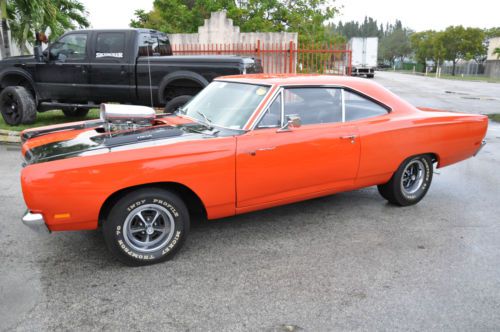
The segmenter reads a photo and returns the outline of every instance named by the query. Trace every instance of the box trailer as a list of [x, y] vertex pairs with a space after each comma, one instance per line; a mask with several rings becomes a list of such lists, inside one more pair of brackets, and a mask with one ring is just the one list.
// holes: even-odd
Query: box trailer
[[350, 49], [352, 52], [352, 75], [354, 76], [365, 75], [369, 78], [374, 78], [375, 70], [377, 66], [378, 50], [378, 37], [369, 37], [365, 38], [361, 37], [354, 37], [350, 39], [349, 44]]

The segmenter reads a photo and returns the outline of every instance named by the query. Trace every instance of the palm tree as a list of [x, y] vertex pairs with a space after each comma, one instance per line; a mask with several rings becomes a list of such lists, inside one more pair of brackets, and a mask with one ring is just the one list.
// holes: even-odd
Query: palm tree
[[494, 49], [493, 54], [496, 54], [497, 55], [497, 59], [500, 59], [500, 47], [498, 47]]
[[[30, 53], [26, 45], [34, 43], [35, 32], [45, 32], [50, 29], [51, 39], [56, 38], [67, 30], [78, 28], [88, 27], [89, 23], [86, 17], [87, 13], [82, 3], [78, 0], [0, 0], [6, 6], [6, 11], [2, 11], [2, 27], [3, 25], [3, 13], [6, 12], [7, 16], [7, 20], [11, 30], [12, 38], [21, 49], [21, 53]], [[4, 34], [8, 28], [3, 30]]]

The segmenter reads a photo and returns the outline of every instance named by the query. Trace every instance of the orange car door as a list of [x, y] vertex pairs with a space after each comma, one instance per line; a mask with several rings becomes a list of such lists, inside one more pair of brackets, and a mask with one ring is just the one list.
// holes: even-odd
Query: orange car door
[[[336, 188], [348, 187], [353, 184], [359, 165], [360, 144], [356, 127], [342, 121], [341, 103], [337, 103], [334, 97], [335, 93], [324, 88], [285, 89], [274, 101], [266, 112], [260, 123], [265, 123], [261, 128], [257, 128], [237, 138], [236, 177], [237, 207], [240, 208], [292, 199], [298, 199], [309, 194], [331, 191]], [[300, 116], [303, 122], [302, 127], [279, 132], [278, 128], [286, 117], [293, 114]], [[282, 110], [281, 116], [272, 114], [274, 110]], [[283, 103], [285, 107], [275, 106]]]

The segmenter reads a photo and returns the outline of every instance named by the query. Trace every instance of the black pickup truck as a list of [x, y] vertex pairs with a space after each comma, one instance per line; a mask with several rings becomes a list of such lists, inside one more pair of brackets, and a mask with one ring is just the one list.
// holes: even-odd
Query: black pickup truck
[[35, 122], [36, 113], [54, 109], [62, 109], [66, 116], [73, 117], [86, 115], [89, 109], [103, 102], [113, 102], [161, 107], [165, 106], [166, 112], [171, 111], [181, 106], [217, 76], [261, 72], [262, 68], [259, 62], [251, 58], [232, 56], [173, 56], [171, 46], [167, 35], [158, 31], [143, 29], [126, 29], [122, 30], [80, 30], [66, 33], [42, 52], [40, 46], [35, 47], [35, 55], [12, 57], [0, 61], [0, 110], [5, 121], [11, 125]]

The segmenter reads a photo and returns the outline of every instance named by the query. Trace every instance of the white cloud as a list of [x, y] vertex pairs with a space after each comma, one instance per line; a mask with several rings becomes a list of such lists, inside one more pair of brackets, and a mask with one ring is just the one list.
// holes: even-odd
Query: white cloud
[[[380, 23], [393, 22], [397, 19], [401, 19], [404, 25], [418, 31], [430, 29], [440, 30], [450, 25], [460, 25], [486, 28], [500, 26], [500, 0], [489, 0], [461, 2], [454, 0], [424, 0], [414, 1], [392, 0], [336, 0], [334, 4], [343, 6], [340, 13], [333, 22], [354, 20], [362, 21], [365, 16], [371, 16]], [[92, 28], [127, 28], [136, 9], [150, 10], [154, 0], [81, 0], [89, 12]]]
[[147, 11], [151, 10], [153, 6], [153, 0], [139, 0], [141, 1], [133, 0], [80, 0], [85, 6], [89, 14], [89, 20], [91, 24], [91, 28], [101, 29], [120, 28], [128, 28], [131, 20], [134, 16], [135, 9], [143, 9]]
[[391, 0], [336, 0], [335, 5], [343, 5], [341, 12], [333, 22], [354, 20], [359, 21], [363, 21], [365, 16], [373, 17], [379, 24], [387, 22], [393, 23], [396, 19], [400, 19], [404, 25], [418, 31], [430, 29], [441, 30], [451, 25], [459, 25], [483, 28], [489, 28], [500, 25], [499, 12], [500, 14], [500, 0], [463, 1], [449, 0], [425, 0], [413, 1]]

